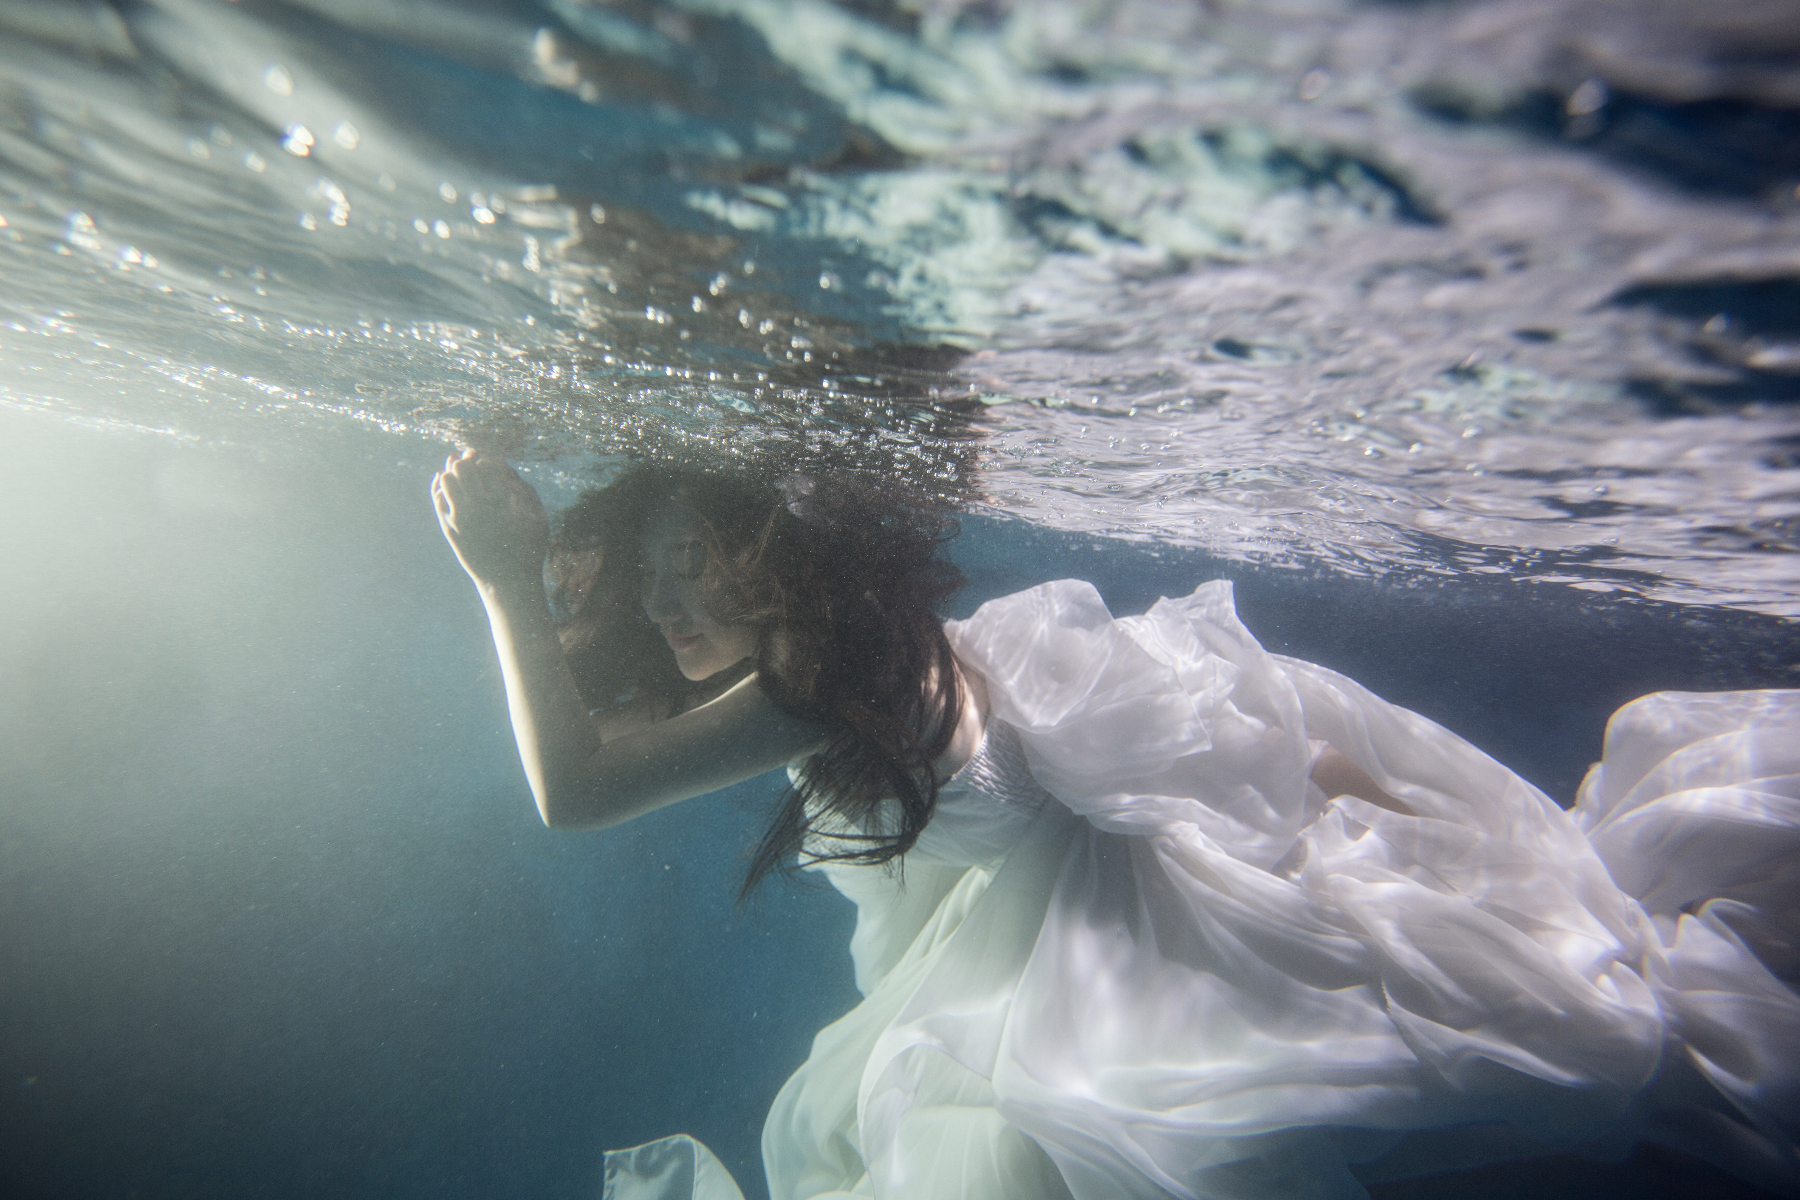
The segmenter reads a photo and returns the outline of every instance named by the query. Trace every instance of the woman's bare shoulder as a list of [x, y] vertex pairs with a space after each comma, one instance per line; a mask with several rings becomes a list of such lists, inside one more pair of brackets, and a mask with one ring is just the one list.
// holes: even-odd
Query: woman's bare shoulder
[[947, 780], [963, 768], [978, 751], [985, 736], [989, 705], [988, 685], [984, 677], [971, 666], [955, 658], [955, 668], [962, 686], [963, 704], [957, 727], [946, 750], [932, 766], [939, 780]]

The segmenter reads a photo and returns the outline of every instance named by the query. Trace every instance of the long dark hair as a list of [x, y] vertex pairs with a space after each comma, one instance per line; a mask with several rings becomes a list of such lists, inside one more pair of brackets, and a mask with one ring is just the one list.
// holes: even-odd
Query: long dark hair
[[[639, 705], [664, 718], [702, 701], [751, 669], [777, 707], [829, 730], [827, 744], [810, 758], [751, 856], [743, 894], [796, 859], [882, 864], [910, 850], [934, 811], [938, 789], [932, 766], [954, 737], [965, 697], [936, 609], [965, 583], [960, 571], [940, 555], [957, 528], [944, 502], [860, 472], [804, 473], [772, 468], [723, 474], [639, 463], [605, 488], [588, 492], [563, 514], [550, 559], [565, 651], [590, 708]], [[669, 504], [678, 504], [696, 516], [707, 552], [701, 583], [713, 619], [756, 627], [756, 652], [745, 666], [696, 684], [685, 680], [641, 605], [638, 539], [648, 519]], [[597, 577], [580, 569], [599, 561]]]

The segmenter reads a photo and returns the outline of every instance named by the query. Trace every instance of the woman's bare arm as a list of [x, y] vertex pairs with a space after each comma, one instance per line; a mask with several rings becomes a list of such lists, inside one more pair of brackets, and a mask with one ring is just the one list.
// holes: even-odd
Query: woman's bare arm
[[1408, 816], [1417, 815], [1410, 807], [1381, 788], [1372, 777], [1334, 747], [1328, 745], [1315, 762], [1310, 776], [1328, 796], [1351, 795], [1377, 806]]
[[709, 792], [777, 767], [817, 745], [824, 731], [782, 713], [749, 677], [711, 702], [668, 720], [626, 728], [605, 739], [589, 715], [567, 665], [541, 581], [549, 524], [535, 492], [504, 463], [468, 454], [449, 463], [433, 482], [431, 495], [444, 532], [486, 607], [503, 677], [511, 720], [524, 771], [543, 820], [552, 827], [601, 829], [674, 802]]

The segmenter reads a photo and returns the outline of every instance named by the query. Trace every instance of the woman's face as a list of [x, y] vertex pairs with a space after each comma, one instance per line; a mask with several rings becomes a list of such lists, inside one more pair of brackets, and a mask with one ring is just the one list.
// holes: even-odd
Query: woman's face
[[643, 531], [640, 548], [643, 577], [643, 603], [646, 614], [667, 639], [683, 676], [694, 681], [703, 680], [740, 662], [755, 651], [756, 631], [748, 624], [722, 624], [708, 613], [700, 580], [706, 563], [706, 549], [697, 515], [676, 503], [669, 503], [651, 520]]

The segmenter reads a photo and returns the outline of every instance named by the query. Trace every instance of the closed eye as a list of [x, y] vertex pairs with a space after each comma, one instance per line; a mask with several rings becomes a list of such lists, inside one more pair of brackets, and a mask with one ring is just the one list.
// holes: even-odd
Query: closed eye
[[660, 554], [660, 561], [639, 561], [637, 567], [640, 577], [642, 595], [647, 599], [651, 593], [658, 571], [665, 571], [686, 583], [698, 582], [703, 576], [707, 559], [705, 544], [696, 539], [668, 546]]

